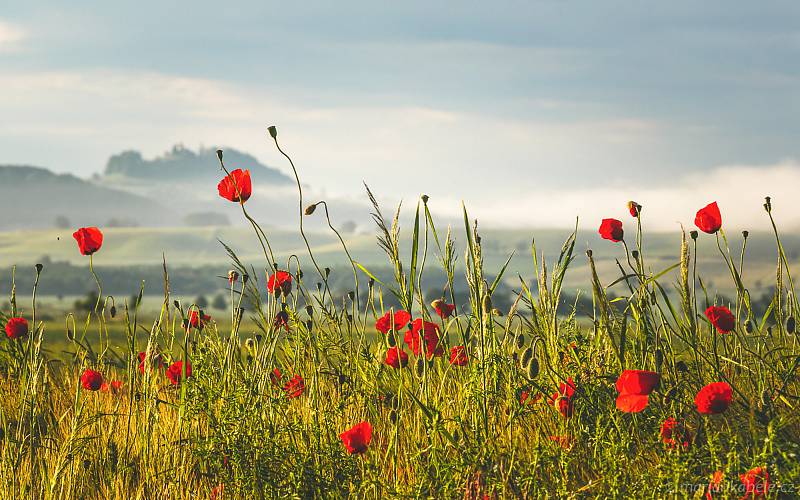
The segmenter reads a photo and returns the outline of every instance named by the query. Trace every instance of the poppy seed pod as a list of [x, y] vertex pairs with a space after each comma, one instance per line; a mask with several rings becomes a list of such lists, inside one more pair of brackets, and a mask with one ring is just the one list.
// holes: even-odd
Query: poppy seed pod
[[309, 305], [306, 306], [306, 312], [309, 316], [313, 316], [314, 310], [313, 306], [309, 304]]
[[786, 324], [786, 331], [791, 334], [796, 332], [795, 331], [796, 327], [796, 322], [795, 317], [791, 316], [787, 319]]
[[395, 410], [391, 410], [389, 414], [389, 418], [392, 424], [395, 424], [397, 421], [397, 414]]
[[417, 360], [416, 367], [416, 372], [418, 376], [422, 377], [424, 374], [425, 369], [425, 365], [424, 360], [420, 358], [420, 359]]
[[324, 268], [324, 273], [326, 278], [330, 276], [331, 272], [331, 269], [329, 267], [325, 267], [327, 268]]
[[634, 260], [638, 260], [639, 254], [640, 253], [636, 250], [632, 250], [631, 252], [631, 256], [632, 256]]
[[520, 333], [516, 338], [515, 341], [515, 345], [517, 349], [522, 349], [525, 343], [525, 338], [524, 334]]
[[277, 137], [277, 130], [275, 126], [269, 126], [268, 129], [269, 135], [274, 139], [278, 138]]
[[765, 196], [765, 202], [764, 207], [767, 212], [771, 212], [771, 197], [767, 196], [766, 198]]
[[587, 249], [586, 252], [587, 257], [590, 258], [593, 256], [593, 253], [591, 249]]
[[115, 318], [116, 314], [117, 311], [115, 306], [113, 304], [110, 308], [110, 314], [111, 318]]
[[690, 236], [692, 240], [696, 240], [698, 236], [699, 232], [695, 230], [691, 230], [690, 232]]
[[660, 373], [663, 363], [664, 359], [664, 355], [662, 350], [658, 348], [655, 352], [655, 359], [656, 371]]

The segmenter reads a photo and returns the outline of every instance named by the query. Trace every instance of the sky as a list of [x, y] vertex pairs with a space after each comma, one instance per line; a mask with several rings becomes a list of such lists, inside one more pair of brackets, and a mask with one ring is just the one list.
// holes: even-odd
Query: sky
[[278, 125], [281, 142], [297, 161], [304, 182], [329, 195], [363, 198], [362, 180], [386, 200], [412, 199], [425, 192], [441, 213], [458, 213], [462, 199], [480, 217], [498, 225], [567, 226], [578, 216], [585, 220], [624, 216], [626, 200], [637, 199], [654, 228], [670, 230], [692, 221], [695, 210], [716, 199], [732, 226], [764, 225], [762, 197], [771, 194], [786, 225], [800, 227], [800, 209], [793, 201], [800, 174], [800, 3], [794, 1], [526, 1], [510, 2], [434, 1], [375, 2], [167, 1], [112, 2], [95, 0], [63, 1], [4, 2], [0, 14], [0, 163], [32, 164], [85, 177], [102, 170], [109, 155], [135, 148], [150, 158], [176, 145], [237, 147], [288, 173], [288, 167], [267, 139], [266, 126]]

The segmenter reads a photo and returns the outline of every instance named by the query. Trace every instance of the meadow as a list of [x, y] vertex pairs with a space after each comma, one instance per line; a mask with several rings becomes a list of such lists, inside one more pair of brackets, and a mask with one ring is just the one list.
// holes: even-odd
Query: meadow
[[[620, 200], [619, 214], [598, 214], [593, 238], [577, 230], [556, 245], [516, 234], [484, 231], [468, 212], [452, 227], [437, 223], [427, 195], [387, 213], [370, 193], [378, 240], [367, 234], [351, 246], [334, 224], [327, 203], [306, 199], [293, 160], [280, 149], [275, 127], [269, 134], [294, 171], [298, 190], [298, 227], [290, 251], [272, 251], [284, 233], [262, 226], [246, 209], [253, 189], [246, 165], [227, 165], [221, 150], [219, 194], [249, 224], [251, 249], [238, 230], [143, 238], [113, 238], [125, 232], [80, 227], [55, 256], [85, 267], [85, 277], [97, 286], [96, 302], [84, 311], [66, 312], [36, 295], [47, 278], [48, 266], [35, 267], [29, 283], [18, 283], [15, 269], [0, 320], [7, 335], [0, 344], [0, 369], [3, 379], [0, 401], [0, 495], [4, 498], [660, 498], [726, 498], [793, 497], [800, 481], [797, 371], [800, 361], [796, 320], [799, 308], [791, 270], [798, 247], [796, 237], [782, 237], [773, 219], [773, 200], [764, 200], [764, 226], [749, 233], [725, 234], [724, 210], [714, 203], [698, 208], [694, 226], [649, 240], [640, 227], [648, 205]], [[111, 263], [130, 262], [172, 237], [173, 255], [205, 238], [210, 262], [227, 261], [223, 282], [227, 307], [211, 311], [192, 302], [191, 294], [173, 294], [174, 275], [165, 261], [160, 284], [148, 283], [149, 293], [117, 298], [103, 292], [102, 264], [117, 240], [127, 246]], [[52, 234], [7, 240], [5, 259], [52, 251]], [[324, 220], [330, 232], [308, 236], [307, 220]], [[588, 307], [579, 309], [575, 288], [585, 289]], [[319, 252], [310, 240], [326, 238]], [[407, 214], [411, 222], [401, 230], [400, 219]]]

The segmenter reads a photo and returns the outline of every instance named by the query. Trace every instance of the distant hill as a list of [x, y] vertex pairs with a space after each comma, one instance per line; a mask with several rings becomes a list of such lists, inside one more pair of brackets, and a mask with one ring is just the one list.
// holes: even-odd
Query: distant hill
[[[139, 151], [130, 150], [111, 156], [106, 165], [103, 175], [107, 177], [123, 177], [129, 179], [190, 182], [194, 180], [205, 182], [209, 179], [218, 180], [221, 176], [215, 149], [202, 148], [196, 152], [177, 144], [170, 151], [152, 159], [144, 159]], [[240, 168], [250, 170], [252, 176], [262, 184], [277, 185], [289, 185], [294, 181], [278, 170], [261, 164], [255, 157], [231, 148], [223, 148], [226, 165], [231, 169]]]
[[44, 168], [15, 165], [0, 165], [0, 222], [0, 229], [41, 228], [61, 226], [67, 228], [94, 225], [102, 226], [113, 225], [161, 225], [168, 223], [170, 211], [162, 205], [147, 198], [97, 185], [68, 174], [56, 174]]

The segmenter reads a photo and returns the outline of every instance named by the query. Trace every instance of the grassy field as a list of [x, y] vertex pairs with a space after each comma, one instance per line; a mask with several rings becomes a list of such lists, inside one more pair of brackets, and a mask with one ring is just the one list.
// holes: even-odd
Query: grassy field
[[[0, 344], [3, 383], [0, 396], [0, 495], [4, 498], [525, 498], [685, 498], [794, 497], [799, 479], [800, 426], [798, 422], [800, 350], [796, 321], [800, 309], [791, 273], [798, 242], [771, 230], [771, 212], [767, 209], [764, 228], [748, 235], [746, 252], [741, 252], [742, 237], [703, 222], [689, 234], [646, 235], [636, 215], [619, 222], [626, 232], [561, 234], [546, 232], [531, 253], [529, 233], [478, 231], [465, 213], [465, 223], [451, 232], [438, 226], [423, 197], [405, 231], [376, 211], [377, 234], [340, 242], [335, 232], [306, 245], [304, 231], [283, 237], [252, 224], [254, 230], [114, 230], [84, 257], [65, 234], [53, 246], [53, 233], [31, 233], [2, 240], [11, 261], [41, 253], [82, 263], [92, 279], [95, 266], [158, 262], [163, 249], [179, 262], [226, 261], [233, 273], [225, 309], [199, 311], [190, 297], [172, 296], [165, 282], [163, 298], [149, 297], [137, 307], [100, 301], [83, 313], [68, 313], [69, 300], [18, 296], [13, 289], [0, 317], [8, 338]], [[572, 286], [591, 296], [590, 310], [579, 315], [561, 312], [562, 296]], [[329, 258], [353, 277], [351, 289], [330, 286]], [[515, 282], [513, 302], [501, 307], [496, 294], [504, 281]], [[427, 284], [428, 270], [436, 268], [444, 283]], [[250, 221], [245, 200], [229, 206]], [[216, 246], [216, 237], [232, 244], [233, 256]], [[390, 271], [373, 280], [371, 268], [380, 264]], [[504, 267], [509, 250], [518, 250], [520, 259]], [[756, 308], [755, 296], [767, 291], [767, 302]], [[303, 217], [325, 217], [316, 205]], [[457, 287], [468, 291], [456, 300]]]

